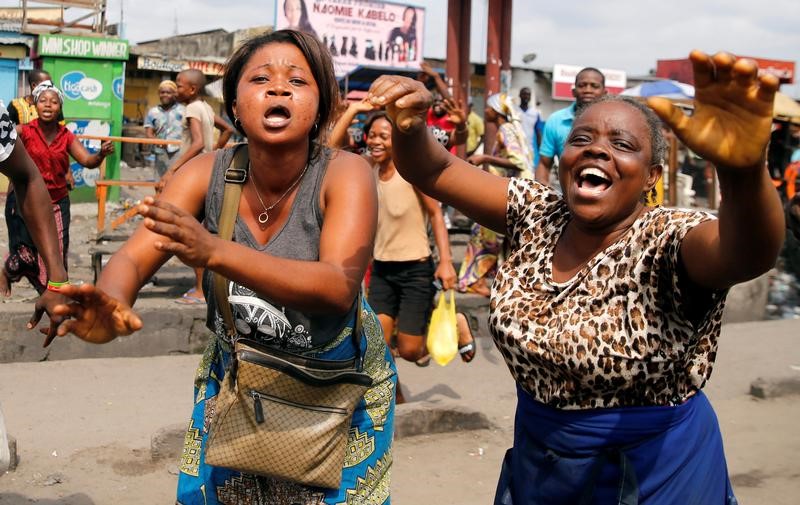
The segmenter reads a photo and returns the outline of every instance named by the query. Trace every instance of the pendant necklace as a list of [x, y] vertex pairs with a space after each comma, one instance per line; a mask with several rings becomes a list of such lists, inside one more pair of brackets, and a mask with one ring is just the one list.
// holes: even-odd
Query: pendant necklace
[[[269, 212], [288, 195], [299, 182], [302, 179], [308, 168], [308, 164], [306, 164], [302, 172], [283, 194], [271, 205], [268, 208], [263, 201], [256, 183], [254, 173], [250, 170], [256, 195], [264, 210], [257, 217], [258, 222], [262, 225], [266, 225], [269, 220]], [[252, 167], [248, 167], [249, 170]]]

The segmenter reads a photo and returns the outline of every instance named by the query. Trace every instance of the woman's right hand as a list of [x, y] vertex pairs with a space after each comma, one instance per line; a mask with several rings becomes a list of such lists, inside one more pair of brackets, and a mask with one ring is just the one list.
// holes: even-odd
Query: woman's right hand
[[54, 308], [54, 314], [68, 318], [59, 325], [57, 332], [58, 336], [64, 336], [70, 332], [89, 343], [107, 343], [119, 336], [128, 335], [142, 328], [142, 321], [129, 305], [108, 295], [91, 283], [81, 285], [68, 285], [60, 288], [58, 292], [73, 300], [71, 303], [59, 305]]
[[363, 100], [351, 103], [348, 107], [353, 111], [354, 115], [360, 113], [369, 112], [375, 110], [376, 108], [369, 100], [365, 99]]
[[404, 132], [421, 127], [426, 127], [426, 120], [427, 112], [432, 103], [432, 95], [420, 82], [409, 78], [393, 75], [383, 75], [376, 80], [370, 88], [367, 98], [375, 107], [385, 107], [387, 114], [395, 127]]

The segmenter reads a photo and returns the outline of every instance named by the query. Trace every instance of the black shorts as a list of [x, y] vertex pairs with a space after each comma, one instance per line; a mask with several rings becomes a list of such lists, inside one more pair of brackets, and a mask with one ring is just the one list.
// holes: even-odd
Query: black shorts
[[436, 289], [433, 284], [434, 276], [434, 267], [431, 257], [421, 261], [387, 262], [375, 260], [372, 269], [369, 288], [368, 301], [377, 314], [387, 315], [395, 319], [398, 332], [414, 335], [425, 335], [432, 310]]

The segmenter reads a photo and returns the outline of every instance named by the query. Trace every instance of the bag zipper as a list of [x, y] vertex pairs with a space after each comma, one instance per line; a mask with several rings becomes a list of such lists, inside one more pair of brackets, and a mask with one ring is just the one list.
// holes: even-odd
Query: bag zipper
[[347, 410], [342, 408], [321, 406], [313, 406], [294, 402], [254, 390], [250, 390], [250, 395], [253, 399], [254, 403], [254, 412], [256, 421], [259, 425], [265, 422], [263, 407], [261, 400], [264, 399], [269, 401], [307, 410], [328, 413], [344, 415], [348, 414]]

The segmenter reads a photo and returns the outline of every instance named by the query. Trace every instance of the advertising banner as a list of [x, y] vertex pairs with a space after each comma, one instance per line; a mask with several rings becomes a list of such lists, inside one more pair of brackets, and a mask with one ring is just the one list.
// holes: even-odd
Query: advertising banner
[[39, 40], [37, 53], [41, 56], [54, 56], [93, 59], [118, 60], [128, 60], [129, 46], [127, 40], [102, 38], [41, 34]]
[[341, 77], [359, 65], [417, 69], [422, 59], [425, 10], [419, 7], [399, 3], [365, 0], [276, 0], [276, 29], [292, 28], [313, 34], [329, 48], [334, 61], [336, 76]]
[[155, 56], [144, 55], [137, 58], [137, 68], [143, 70], [151, 70], [176, 73], [189, 69], [198, 69], [206, 75], [217, 76], [222, 76], [224, 69], [224, 65], [219, 63], [213, 62], [163, 58]]
[[[63, 114], [68, 118], [94, 118], [111, 119], [112, 96], [115, 90], [113, 73], [112, 69], [113, 63], [109, 61], [101, 61], [60, 59], [55, 62], [55, 72], [51, 72], [57, 86], [63, 91], [64, 97]], [[122, 81], [117, 84], [118, 92], [122, 90]]]
[[[110, 122], [101, 120], [76, 120], [68, 122], [65, 126], [68, 130], [77, 135], [81, 135], [106, 136], [111, 135], [111, 126]], [[86, 168], [70, 158], [70, 166], [74, 179], [76, 188], [88, 187], [95, 188], [95, 181], [99, 178], [100, 168]], [[80, 141], [90, 154], [99, 152], [101, 143], [99, 140], [88, 140], [84, 139]]]
[[[692, 65], [690, 59], [676, 59], [672, 60], [657, 60], [656, 75], [658, 77], [670, 79], [689, 84], [694, 84], [694, 78]], [[771, 74], [777, 77], [781, 84], [790, 84], [794, 83], [795, 68], [795, 62], [791, 61], [769, 59], [744, 56], [737, 56], [737, 57], [753, 59], [757, 63], [759, 70], [759, 75], [766, 73]]]
[[[579, 66], [557, 64], [553, 67], [552, 90], [552, 98], [556, 100], [574, 100], [572, 92], [577, 74], [585, 67]], [[626, 88], [627, 79], [626, 72], [621, 70], [599, 68], [605, 77], [605, 85], [609, 94], [618, 94]]]

